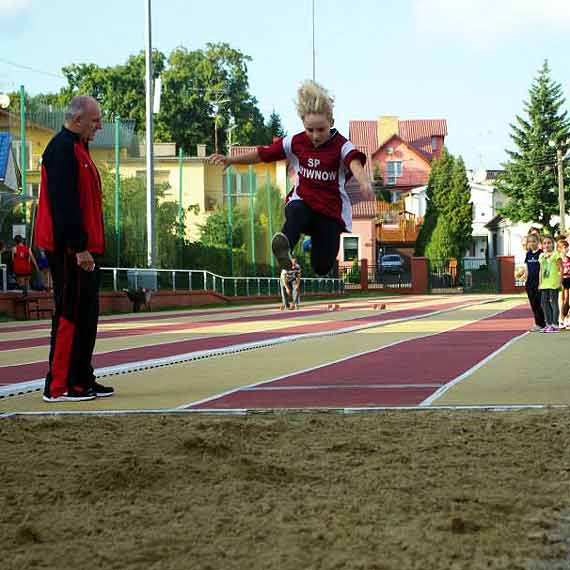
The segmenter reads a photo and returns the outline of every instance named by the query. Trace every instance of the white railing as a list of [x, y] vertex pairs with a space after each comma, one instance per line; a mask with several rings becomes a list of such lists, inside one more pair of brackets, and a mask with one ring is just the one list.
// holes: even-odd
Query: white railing
[[[119, 291], [125, 289], [134, 289], [145, 288], [150, 290], [191, 291], [205, 290], [219, 293], [225, 296], [263, 296], [280, 295], [280, 279], [276, 277], [231, 277], [221, 276], [205, 270], [157, 269], [101, 267], [102, 290]], [[333, 278], [301, 278], [301, 294], [314, 293], [342, 293], [345, 285], [341, 279]]]
[[7, 266], [4, 264], [0, 264], [0, 283], [2, 288], [0, 289], [4, 292], [8, 291], [7, 290]]

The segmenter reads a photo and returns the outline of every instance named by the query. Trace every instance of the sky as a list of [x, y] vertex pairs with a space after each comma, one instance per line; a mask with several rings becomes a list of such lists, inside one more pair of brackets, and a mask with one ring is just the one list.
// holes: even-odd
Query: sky
[[[531, 83], [546, 58], [549, 62], [554, 80], [561, 83], [566, 97], [570, 97], [570, 0], [316, 0], [316, 79], [334, 94], [336, 127], [347, 136], [350, 119], [375, 119], [382, 115], [395, 115], [403, 119], [426, 118], [446, 118], [448, 126], [447, 146], [452, 153], [462, 155], [469, 168], [498, 168], [506, 159], [505, 149], [512, 148], [509, 125], [522, 110]], [[255, 0], [219, 0], [212, 2], [189, 0], [153, 0], [153, 46], [167, 54], [179, 45], [191, 49], [202, 49], [207, 42], [225, 42], [253, 58], [248, 67], [251, 91], [266, 117], [275, 109], [281, 116], [285, 129], [291, 134], [303, 129], [293, 104], [298, 84], [312, 76], [312, 0], [267, 1]], [[105, 67], [122, 63], [130, 56], [144, 48], [145, 0], [99, 0], [91, 3], [68, 0], [0, 0], [0, 92], [16, 90], [22, 83], [31, 94], [56, 91], [66, 83], [59, 73], [63, 66], [73, 63], [93, 63]]]

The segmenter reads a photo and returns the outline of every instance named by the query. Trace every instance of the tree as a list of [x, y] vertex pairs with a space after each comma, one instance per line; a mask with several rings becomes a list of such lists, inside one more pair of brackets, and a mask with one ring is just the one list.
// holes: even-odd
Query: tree
[[525, 117], [517, 115], [515, 123], [511, 125], [511, 137], [516, 149], [506, 151], [510, 159], [504, 166], [505, 172], [498, 178], [496, 186], [508, 199], [500, 212], [513, 221], [538, 222], [552, 229], [552, 216], [558, 215], [559, 209], [558, 204], [556, 170], [556, 151], [548, 144], [552, 140], [563, 153], [568, 149], [570, 132], [570, 122], [566, 111], [561, 111], [565, 101], [562, 92], [562, 87], [551, 78], [548, 62], [545, 61], [529, 90], [529, 101], [524, 103]]
[[473, 211], [471, 201], [471, 191], [463, 159], [460, 157], [454, 161], [451, 183], [451, 188], [446, 200], [444, 215], [447, 225], [447, 229], [452, 245], [452, 257], [461, 258], [463, 257], [471, 242], [472, 238], [472, 233]]
[[[161, 110], [155, 119], [155, 140], [160, 141], [174, 141], [179, 148], [190, 149], [196, 144], [206, 143], [211, 151], [214, 145], [214, 120], [217, 115], [219, 149], [224, 148], [226, 141], [226, 129], [234, 124], [233, 144], [270, 144], [273, 131], [282, 131], [279, 115], [274, 112], [266, 125], [256, 98], [250, 93], [247, 65], [251, 58], [226, 43], [207, 43], [205, 49], [190, 50], [179, 46], [167, 56], [158, 50], [153, 51], [153, 76], [162, 78]], [[73, 95], [90, 94], [100, 102], [104, 116], [109, 120], [117, 114], [123, 119], [135, 120], [137, 132], [143, 134], [145, 127], [145, 60], [144, 51], [136, 55], [131, 55], [124, 64], [106, 67], [100, 67], [94, 64], [73, 64], [62, 69], [68, 84], [56, 94], [43, 94], [32, 98], [39, 103], [65, 105]]]
[[[103, 264], [115, 266], [117, 258], [117, 247], [120, 248], [120, 264], [124, 267], [146, 267], [146, 181], [138, 177], [121, 178], [120, 205], [121, 210], [120, 223], [120, 241], [117, 245], [114, 221], [115, 212], [114, 207], [115, 177], [105, 166], [99, 165], [102, 183], [103, 205], [103, 214], [105, 225], [106, 250]], [[156, 206], [156, 227], [161, 229], [156, 232], [157, 246], [157, 266], [162, 267], [175, 267], [178, 242], [178, 203], [164, 198], [168, 188], [168, 184], [159, 184], [155, 186]]]
[[280, 138], [286, 136], [286, 132], [282, 125], [281, 119], [278, 113], [274, 110], [273, 110], [268, 120], [266, 125], [270, 139], [273, 140], [273, 137], [278, 137]]
[[[219, 207], [207, 217], [205, 224], [201, 226], [200, 242], [206, 246], [223, 247], [228, 248], [229, 223], [227, 209]], [[243, 249], [248, 238], [248, 216], [242, 207], [232, 206], [232, 243], [233, 249]]]
[[447, 221], [444, 216], [440, 216], [437, 221], [429, 241], [425, 249], [425, 254], [432, 263], [440, 264], [455, 256], [456, 249], [451, 237], [451, 232]]
[[433, 162], [426, 190], [426, 213], [424, 217], [424, 221], [416, 242], [416, 246], [415, 255], [420, 256], [426, 255], [426, 248], [437, 225], [438, 218], [441, 213], [446, 210], [447, 200], [453, 175], [454, 159], [444, 147], [441, 157]]

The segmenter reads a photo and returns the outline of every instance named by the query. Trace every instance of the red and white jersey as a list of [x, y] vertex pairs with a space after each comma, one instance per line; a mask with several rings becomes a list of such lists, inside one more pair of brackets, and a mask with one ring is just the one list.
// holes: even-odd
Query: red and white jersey
[[349, 166], [353, 159], [358, 159], [363, 166], [366, 161], [365, 155], [356, 149], [353, 144], [339, 133], [336, 129], [332, 129], [328, 140], [319, 147], [315, 147], [305, 132], [279, 139], [270, 145], [257, 147], [258, 154], [263, 162], [271, 162], [287, 159], [297, 175], [297, 183], [288, 195], [286, 201], [303, 200], [311, 209], [338, 220], [344, 225], [345, 231], [350, 232], [352, 228], [352, 210], [349, 197], [345, 189], [345, 185], [352, 175]]

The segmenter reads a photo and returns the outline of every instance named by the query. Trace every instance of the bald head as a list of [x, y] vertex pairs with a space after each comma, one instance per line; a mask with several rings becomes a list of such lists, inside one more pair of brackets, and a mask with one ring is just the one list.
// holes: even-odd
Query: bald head
[[101, 129], [101, 112], [99, 104], [93, 97], [87, 96], [76, 96], [71, 99], [65, 113], [65, 125], [67, 129], [79, 135], [84, 142], [89, 142], [93, 139], [97, 130]]

